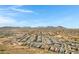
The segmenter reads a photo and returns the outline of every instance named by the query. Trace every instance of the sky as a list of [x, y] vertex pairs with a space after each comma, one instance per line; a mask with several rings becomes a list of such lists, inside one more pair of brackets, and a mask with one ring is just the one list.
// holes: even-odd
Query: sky
[[79, 28], [79, 6], [75, 5], [76, 6], [72, 5], [67, 6], [69, 5], [0, 5], [0, 27], [7, 26], [22, 27], [30, 26], [31, 27], [46, 26], [62, 26], [70, 28]]

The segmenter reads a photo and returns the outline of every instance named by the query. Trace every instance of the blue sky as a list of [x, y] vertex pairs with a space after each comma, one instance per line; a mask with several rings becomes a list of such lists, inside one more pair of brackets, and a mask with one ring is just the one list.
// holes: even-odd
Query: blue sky
[[62, 5], [0, 5], [0, 27], [5, 26], [29, 26], [33, 27], [42, 26], [62, 26], [72, 28], [79, 28], [79, 6], [70, 5], [72, 6], [70, 6], [66, 5], [68, 6]]

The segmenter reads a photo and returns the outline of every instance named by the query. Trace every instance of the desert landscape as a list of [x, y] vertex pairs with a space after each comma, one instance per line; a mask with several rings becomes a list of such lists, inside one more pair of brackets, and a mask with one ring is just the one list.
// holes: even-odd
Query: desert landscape
[[33, 28], [29, 27], [1, 27], [0, 30], [0, 53], [3, 54], [78, 54], [79, 52], [79, 29], [71, 29], [60, 26], [56, 27], [50, 26], [46, 27], [31, 27]]
[[70, 6], [64, 5], [66, 6], [58, 5], [1, 5], [0, 8], [0, 54], [79, 54], [79, 6]]

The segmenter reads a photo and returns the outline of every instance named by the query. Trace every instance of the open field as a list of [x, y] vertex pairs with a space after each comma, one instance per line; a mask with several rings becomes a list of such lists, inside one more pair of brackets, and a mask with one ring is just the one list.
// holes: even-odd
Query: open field
[[18, 27], [9, 28], [5, 27], [7, 28], [0, 28], [0, 53], [3, 54], [40, 54], [38, 53], [43, 54], [47, 54], [45, 53], [50, 54], [78, 54], [79, 52], [79, 29], [69, 29], [62, 27], [49, 27], [41, 28], [43, 27], [35, 28], [16, 28]]

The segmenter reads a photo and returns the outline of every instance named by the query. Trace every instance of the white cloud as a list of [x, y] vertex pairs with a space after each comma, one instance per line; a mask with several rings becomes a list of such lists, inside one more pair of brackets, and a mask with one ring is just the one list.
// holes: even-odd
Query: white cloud
[[13, 5], [15, 6], [10, 6], [6, 8], [0, 8], [0, 12], [11, 12], [9, 13], [13, 12], [16, 13], [14, 12], [21, 13], [19, 12], [24, 13], [37, 13], [32, 10], [24, 9], [20, 8], [24, 5]]
[[8, 8], [10, 9], [17, 12], [22, 12], [29, 13], [33, 13], [35, 12], [31, 10], [27, 10], [26, 8], [26, 10], [19, 8], [23, 6], [24, 5], [19, 5], [15, 6], [12, 6]]
[[25, 10], [16, 8], [12, 8], [13, 11], [21, 12], [30, 13], [34, 13], [34, 11], [30, 10]]
[[[25, 13], [32, 13], [37, 14], [37, 13], [31, 10], [27, 10], [26, 8], [26, 10], [19, 8], [23, 6], [20, 5], [18, 6], [12, 6], [5, 8], [0, 8], [0, 27], [5, 26], [26, 26], [30, 25], [29, 22], [31, 21], [26, 20], [22, 20], [18, 22], [18, 19], [17, 21], [16, 16], [19, 16], [19, 13], [22, 13], [20, 14]], [[14, 18], [15, 16], [15, 20]]]
[[15, 26], [13, 27], [18, 26], [28, 26], [29, 24], [27, 23], [29, 23], [26, 19], [26, 21], [23, 20], [19, 21], [10, 17], [0, 16], [0, 27], [7, 26]]
[[0, 16], [0, 26], [11, 26], [15, 25], [16, 22], [17, 21], [9, 17]]

